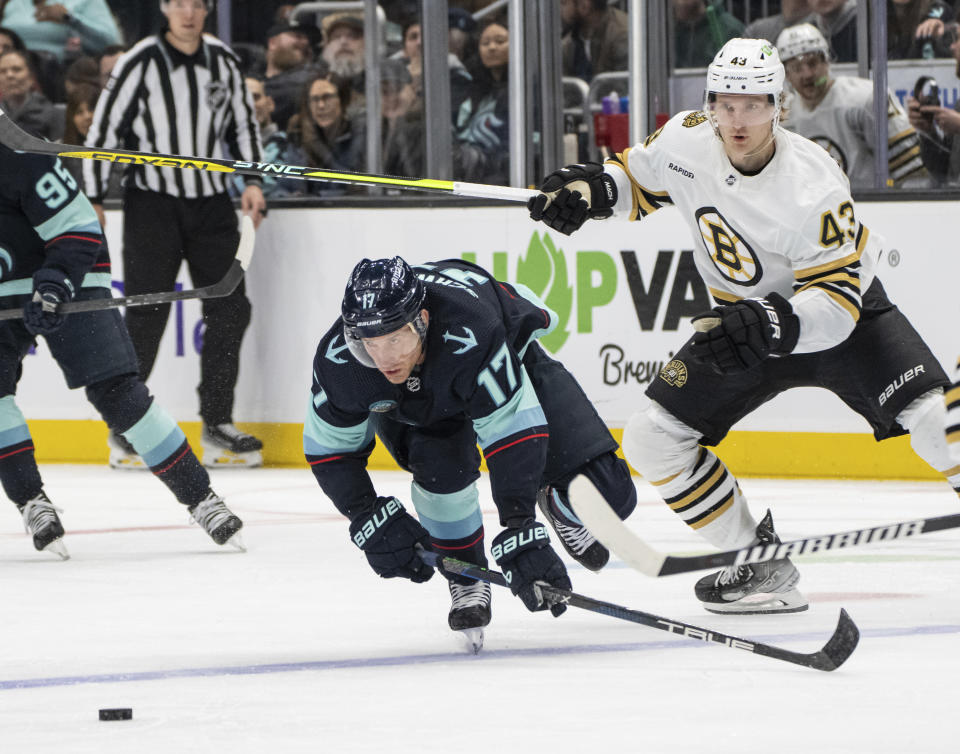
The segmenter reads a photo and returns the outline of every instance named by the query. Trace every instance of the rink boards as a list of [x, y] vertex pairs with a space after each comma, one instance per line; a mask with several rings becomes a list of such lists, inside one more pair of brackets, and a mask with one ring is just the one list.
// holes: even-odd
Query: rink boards
[[[526, 284], [559, 314], [560, 326], [541, 342], [574, 372], [605, 421], [618, 434], [643, 392], [691, 332], [689, 316], [710, 306], [707, 291], [693, 269], [693, 240], [676, 211], [667, 208], [638, 223], [592, 223], [570, 238], [531, 222], [521, 206], [500, 207], [447, 207], [272, 209], [260, 230], [247, 284], [255, 313], [244, 343], [234, 419], [262, 433], [268, 464], [302, 465], [300, 439], [316, 343], [336, 318], [345, 280], [357, 259], [400, 254], [413, 263], [456, 257], [471, 258], [505, 280]], [[825, 390], [800, 388], [778, 397], [739, 424], [722, 447], [725, 459], [739, 474], [937, 478], [911, 451], [903, 438], [876, 445], [866, 423]], [[957, 322], [956, 282], [960, 277], [960, 260], [952, 251], [957, 202], [858, 202], [858, 215], [871, 231], [888, 239], [877, 271], [890, 296], [909, 317], [948, 369], [960, 351], [953, 323]], [[33, 429], [41, 461], [105, 461], [105, 428], [79, 391], [68, 391], [42, 344], [37, 355], [27, 357], [18, 400]], [[199, 303], [175, 304], [149, 387], [193, 439], [198, 439], [196, 388], [199, 373], [198, 348], [202, 334]], [[108, 211], [107, 232], [116, 279], [121, 279], [122, 215]], [[390, 458], [378, 451], [373, 462], [390, 467]]]

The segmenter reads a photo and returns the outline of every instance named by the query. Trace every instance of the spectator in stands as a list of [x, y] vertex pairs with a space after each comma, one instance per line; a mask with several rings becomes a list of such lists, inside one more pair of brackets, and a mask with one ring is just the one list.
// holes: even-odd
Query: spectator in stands
[[312, 64], [313, 56], [309, 35], [306, 29], [286, 23], [279, 23], [270, 28], [267, 33], [264, 78], [264, 90], [274, 103], [273, 120], [281, 130], [285, 129], [289, 120], [296, 112], [301, 94], [308, 81], [318, 72]]
[[857, 8], [857, 0], [810, 0], [810, 5], [814, 15], [812, 22], [819, 28], [828, 42], [832, 55], [834, 62], [854, 62], [858, 59], [856, 14]]
[[742, 23], [724, 9], [720, 3], [713, 0], [671, 0], [675, 22], [674, 55], [674, 68], [705, 67], [712, 61], [714, 56], [727, 40], [743, 35], [744, 27]]
[[[922, 134], [921, 145], [921, 158], [935, 186], [956, 185], [960, 182], [960, 100], [956, 101], [953, 108], [948, 108], [941, 105], [925, 104], [921, 105], [915, 97], [909, 96], [906, 101], [908, 115], [911, 125]], [[960, 37], [956, 37], [950, 48], [956, 63], [955, 75], [960, 79]], [[956, 14], [960, 21], [960, 11]]]
[[888, 18], [887, 56], [889, 60], [898, 59], [923, 59], [951, 57], [950, 44], [953, 35], [945, 35], [946, 26], [944, 22], [951, 16], [950, 6], [941, 0], [887, 0]]
[[114, 67], [118, 59], [126, 52], [126, 48], [122, 45], [111, 45], [104, 49], [98, 59], [98, 64], [99, 84], [101, 89], [106, 88]]
[[509, 177], [509, 110], [508, 87], [509, 34], [505, 21], [495, 17], [485, 19], [479, 38], [480, 65], [473, 76], [469, 95], [461, 107], [456, 126], [456, 141], [454, 147], [454, 174], [460, 180], [506, 185]]
[[3, 98], [0, 102], [0, 108], [18, 125], [36, 136], [58, 141], [63, 134], [63, 118], [48, 99], [37, 90], [36, 72], [29, 54], [25, 51], [12, 50], [0, 55], [0, 89], [3, 93]]
[[457, 116], [464, 101], [468, 97], [472, 76], [469, 72], [479, 66], [479, 56], [476, 35], [478, 24], [470, 13], [460, 8], [450, 7], [448, 14], [448, 47], [449, 53], [452, 123], [456, 123]]
[[120, 33], [105, 0], [64, 0], [55, 3], [44, 0], [8, 0], [4, 5], [0, 25], [11, 29], [19, 34], [29, 49], [51, 53], [60, 61], [84, 54], [98, 55], [106, 46], [121, 43]]
[[409, 21], [402, 26], [402, 34], [403, 44], [401, 52], [401, 58], [406, 65], [411, 78], [413, 88], [418, 96], [422, 96], [423, 75], [422, 60], [422, 40], [421, 25], [419, 21]]
[[[351, 94], [349, 82], [333, 74], [316, 76], [306, 86], [298, 113], [291, 118], [288, 130], [289, 145], [283, 161], [288, 164], [355, 172], [362, 171], [365, 165], [366, 135], [363, 113], [349, 114], [348, 110]], [[345, 193], [346, 189], [342, 184], [297, 181], [297, 187], [292, 186], [293, 179], [282, 180], [283, 188], [293, 193], [331, 196]]]
[[322, 58], [327, 64], [331, 72], [341, 80], [346, 81], [350, 88], [350, 97], [348, 108], [351, 114], [364, 108], [364, 59], [365, 49], [363, 20], [361, 16], [350, 13], [334, 13], [325, 17], [322, 22]]
[[[65, 115], [63, 142], [72, 145], [84, 145], [87, 134], [92, 124], [93, 117], [100, 91], [99, 87], [89, 83], [78, 83], [72, 87], [67, 100]], [[82, 184], [83, 161], [79, 159], [68, 159], [64, 158], [63, 164], [79, 184]]]
[[[266, 93], [264, 80], [247, 76], [245, 80], [245, 85], [251, 96], [260, 134], [262, 161], [268, 163], [281, 163], [287, 150], [288, 142], [286, 132], [278, 127], [272, 117], [275, 107], [272, 97]], [[262, 178], [263, 183], [262, 187], [264, 196], [272, 198], [289, 195], [289, 191], [285, 190], [276, 176], [265, 174]], [[233, 196], [240, 196], [245, 188], [243, 176], [234, 176], [234, 181], [230, 191]]]
[[387, 60], [382, 62], [380, 68], [382, 123], [382, 161], [384, 174], [414, 177], [422, 176], [424, 167], [424, 125], [422, 103], [418, 95], [408, 66], [400, 60]]
[[25, 50], [26, 48], [23, 41], [17, 33], [7, 28], [0, 27], [0, 55], [11, 50]]
[[744, 32], [744, 37], [751, 38], [765, 39], [774, 44], [781, 33], [787, 27], [812, 20], [812, 14], [809, 0], [781, 0], [780, 8], [781, 12], [775, 15], [759, 18], [748, 25]]
[[83, 56], [75, 60], [66, 70], [64, 81], [65, 99], [69, 100], [70, 94], [77, 86], [85, 84], [100, 88], [99, 66], [95, 57]]
[[629, 47], [628, 43], [629, 27], [627, 13], [608, 4], [608, 0], [573, 0], [572, 7], [567, 12], [572, 12], [572, 24], [570, 32], [564, 36], [562, 44], [562, 62], [564, 76], [575, 76], [589, 82], [596, 74], [613, 71], [624, 71], [628, 70]]
[[[838, 162], [854, 189], [875, 187], [875, 157], [876, 129], [873, 82], [853, 76], [831, 76], [828, 46], [823, 34], [813, 24], [805, 23], [786, 28], [778, 37], [777, 46], [791, 89], [784, 104], [781, 125], [819, 144]], [[920, 156], [919, 138], [893, 94], [887, 93], [888, 174], [897, 186], [922, 186], [928, 180]]]

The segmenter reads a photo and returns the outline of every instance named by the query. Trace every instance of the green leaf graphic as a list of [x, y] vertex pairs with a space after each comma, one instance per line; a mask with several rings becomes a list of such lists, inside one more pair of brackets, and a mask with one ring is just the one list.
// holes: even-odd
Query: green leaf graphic
[[541, 239], [538, 233], [533, 233], [525, 256], [517, 261], [517, 282], [524, 284], [540, 297], [548, 307], [558, 314], [559, 322], [557, 328], [539, 341], [551, 353], [558, 352], [569, 336], [568, 324], [573, 307], [573, 289], [569, 282], [566, 262], [562, 249], [557, 249], [549, 235], [544, 233]]

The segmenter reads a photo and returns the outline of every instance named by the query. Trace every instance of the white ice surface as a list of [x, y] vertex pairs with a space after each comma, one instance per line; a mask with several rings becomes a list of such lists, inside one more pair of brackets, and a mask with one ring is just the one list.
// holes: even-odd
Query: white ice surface
[[[827, 640], [844, 605], [862, 630], [861, 645], [843, 668], [828, 674], [572, 608], [559, 619], [527, 612], [506, 589], [494, 589], [494, 617], [480, 656], [466, 655], [445, 622], [449, 599], [441, 577], [422, 585], [376, 578], [347, 536], [346, 525], [305, 470], [223, 471], [214, 475], [214, 486], [245, 521], [246, 554], [214, 546], [151, 475], [80, 466], [44, 467], [47, 493], [62, 510], [70, 561], [34, 551], [11, 504], [0, 515], [0, 746], [2, 754], [212, 752], [282, 754], [289, 752], [505, 752], [651, 753], [774, 752], [960, 752], [960, 598], [960, 530], [799, 560], [810, 611], [784, 616], [716, 616], [703, 612], [691, 594], [696, 573], [650, 580], [614, 562], [599, 576], [569, 565], [576, 592], [800, 652], [814, 652]], [[756, 515], [772, 507], [780, 536], [791, 538], [956, 511], [957, 498], [945, 485], [924, 483], [782, 481], [747, 479], [741, 482]], [[709, 550], [639, 481], [641, 503], [630, 524], [656, 547], [673, 553]], [[409, 500], [409, 477], [398, 473], [377, 473], [377, 490]], [[488, 539], [499, 529], [485, 478], [480, 488]], [[132, 722], [99, 722], [98, 708], [133, 707]]]

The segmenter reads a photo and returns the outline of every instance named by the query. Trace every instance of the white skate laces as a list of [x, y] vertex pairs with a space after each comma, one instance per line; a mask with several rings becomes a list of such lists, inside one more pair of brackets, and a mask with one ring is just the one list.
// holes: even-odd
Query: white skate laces
[[452, 600], [451, 610], [459, 610], [471, 607], [485, 607], [490, 604], [491, 592], [489, 585], [483, 582], [477, 582], [466, 585], [459, 584], [455, 582], [449, 582], [449, 588]]

